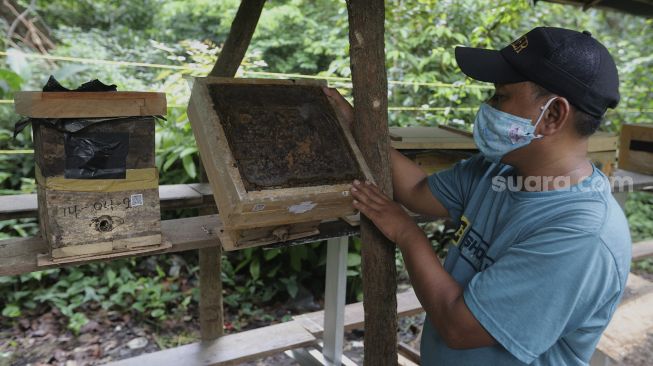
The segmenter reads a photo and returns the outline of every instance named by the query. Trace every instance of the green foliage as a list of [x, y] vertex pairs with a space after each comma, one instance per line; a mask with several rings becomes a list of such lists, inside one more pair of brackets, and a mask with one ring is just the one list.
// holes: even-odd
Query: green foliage
[[633, 192], [628, 194], [628, 198], [625, 207], [625, 212], [628, 218], [632, 239], [634, 243], [647, 239], [653, 238], [653, 194], [645, 192]]
[[[196, 279], [197, 266], [189, 266], [178, 256], [174, 256], [170, 259], [158, 261], [156, 257], [139, 260], [135, 259], [123, 260], [107, 263], [92, 264], [73, 268], [53, 269], [16, 276], [0, 277], [0, 291], [3, 295], [0, 305], [4, 317], [19, 317], [26, 311], [32, 311], [45, 308], [55, 308], [68, 319], [68, 328], [77, 334], [88, 319], [84, 312], [91, 309], [115, 310], [157, 320], [165, 319], [169, 316], [177, 316], [185, 314], [192, 299], [194, 284], [189, 282], [187, 278]], [[166, 272], [161, 266], [166, 266]]]

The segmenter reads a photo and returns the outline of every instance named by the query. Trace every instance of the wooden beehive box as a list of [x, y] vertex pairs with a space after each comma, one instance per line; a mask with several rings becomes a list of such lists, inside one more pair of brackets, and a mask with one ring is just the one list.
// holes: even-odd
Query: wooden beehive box
[[219, 233], [224, 249], [231, 250], [283, 241], [317, 234], [318, 223], [325, 219], [343, 217], [354, 213], [349, 192], [353, 179], [373, 179], [350, 132], [338, 117], [322, 89], [323, 83], [288, 80], [212, 78], [196, 78], [193, 88], [188, 113], [201, 155], [224, 225], [223, 231]]
[[622, 169], [647, 174], [653, 174], [653, 124], [624, 124], [621, 129], [619, 152], [619, 168]]
[[48, 254], [39, 258], [39, 263], [76, 261], [123, 252], [140, 252], [161, 249], [160, 212], [158, 188], [158, 173], [155, 166], [154, 139], [155, 116], [166, 114], [165, 94], [132, 92], [21, 92], [16, 95], [15, 104], [17, 113], [31, 118], [34, 140], [38, 209], [41, 232], [50, 249]]
[[[436, 127], [390, 127], [391, 145], [411, 158], [428, 173], [433, 173], [451, 166], [460, 160], [478, 152], [471, 133], [461, 130], [446, 126]], [[618, 137], [614, 134], [603, 132], [598, 132], [589, 137], [588, 156], [591, 161], [608, 176], [612, 175], [615, 166]]]

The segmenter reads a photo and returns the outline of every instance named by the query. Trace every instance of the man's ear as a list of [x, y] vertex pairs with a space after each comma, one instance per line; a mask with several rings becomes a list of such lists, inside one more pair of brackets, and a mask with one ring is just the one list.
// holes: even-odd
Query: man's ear
[[570, 124], [571, 114], [571, 106], [565, 97], [558, 97], [550, 103], [549, 107], [545, 110], [541, 120], [537, 127], [538, 131], [536, 133], [546, 136], [555, 134], [564, 129], [569, 122]]

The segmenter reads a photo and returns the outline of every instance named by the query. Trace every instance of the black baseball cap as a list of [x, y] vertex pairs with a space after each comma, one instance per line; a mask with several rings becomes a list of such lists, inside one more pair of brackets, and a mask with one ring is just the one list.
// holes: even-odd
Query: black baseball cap
[[479, 48], [458, 47], [454, 50], [458, 65], [467, 76], [480, 81], [504, 84], [526, 81], [531, 81], [560, 96], [564, 97], [575, 107], [588, 114], [599, 118], [603, 116], [607, 108], [615, 108], [620, 100], [618, 71], [608, 50], [587, 31], [581, 32], [560, 28], [538, 26], [499, 51]]

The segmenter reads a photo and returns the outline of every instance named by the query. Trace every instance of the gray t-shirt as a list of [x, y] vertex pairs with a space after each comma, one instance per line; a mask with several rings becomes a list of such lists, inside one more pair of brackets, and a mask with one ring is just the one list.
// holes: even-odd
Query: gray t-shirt
[[631, 239], [626, 218], [611, 194], [607, 177], [595, 167], [592, 175], [575, 186], [556, 190], [537, 192], [520, 191], [512, 166], [491, 163], [478, 154], [449, 169], [429, 176], [429, 185], [433, 194], [448, 210], [451, 218], [459, 228], [444, 264], [445, 268], [464, 289], [464, 302], [480, 323], [498, 342], [498, 346], [461, 350], [449, 349], [426, 318], [421, 344], [422, 365], [587, 365], [604, 330], [613, 314], [624, 290], [631, 259]]

